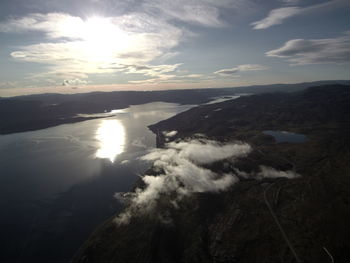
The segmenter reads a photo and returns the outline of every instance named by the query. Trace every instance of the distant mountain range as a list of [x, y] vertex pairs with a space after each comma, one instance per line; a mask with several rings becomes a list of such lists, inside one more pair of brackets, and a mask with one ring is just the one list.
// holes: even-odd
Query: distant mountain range
[[331, 84], [350, 84], [349, 80], [338, 80], [334, 81], [322, 81], [306, 83], [292, 84], [259, 85], [253, 86], [230, 88], [203, 89], [181, 90], [151, 91], [129, 91], [99, 92], [72, 94], [48, 94], [30, 95], [7, 98], [0, 98], [0, 134], [6, 134], [41, 129], [54, 126], [61, 124], [81, 121], [93, 118], [91, 117], [77, 117], [77, 114], [86, 114], [108, 112], [114, 109], [126, 108], [130, 105], [142, 104], [157, 101], [169, 102], [183, 104], [200, 104], [208, 102], [213, 97], [244, 93], [255, 94], [269, 92], [291, 92], [301, 90], [311, 86]]

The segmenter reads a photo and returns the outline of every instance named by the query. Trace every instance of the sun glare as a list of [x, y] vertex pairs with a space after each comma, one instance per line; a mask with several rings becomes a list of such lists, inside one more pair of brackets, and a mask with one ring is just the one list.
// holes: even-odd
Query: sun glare
[[118, 120], [103, 120], [100, 125], [96, 133], [96, 138], [99, 142], [99, 148], [96, 153], [96, 157], [109, 159], [113, 163], [118, 154], [124, 152], [125, 142], [125, 130], [123, 124]]
[[125, 32], [120, 29], [110, 18], [106, 17], [92, 17], [87, 19], [79, 25], [67, 25], [67, 31], [73, 31], [72, 27], [76, 27], [74, 29], [78, 38], [80, 39], [79, 44], [80, 48], [79, 52], [82, 52], [86, 60], [90, 62], [98, 64], [99, 63], [111, 63], [114, 61], [118, 54], [123, 53], [128, 47], [131, 43], [130, 36]]

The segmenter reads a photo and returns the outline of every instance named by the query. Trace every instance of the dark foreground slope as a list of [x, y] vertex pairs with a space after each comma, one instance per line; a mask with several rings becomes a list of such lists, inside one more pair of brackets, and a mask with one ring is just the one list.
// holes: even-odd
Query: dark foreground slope
[[[89, 262], [99, 263], [112, 262], [151, 262], [240, 262], [318, 262], [348, 262], [350, 253], [350, 86], [323, 86], [292, 94], [266, 94], [241, 98], [236, 100], [195, 108], [152, 126], [151, 129], [159, 134], [165, 130], [177, 130], [176, 139], [192, 136], [196, 133], [202, 133], [212, 139], [223, 141], [240, 140], [248, 142], [252, 145], [254, 150], [246, 159], [237, 161], [237, 166], [242, 170], [248, 172], [263, 164], [282, 170], [293, 170], [303, 176], [290, 180], [284, 179], [242, 180], [227, 191], [216, 194], [196, 194], [182, 200], [178, 209], [172, 208], [165, 197], [159, 202], [156, 210], [151, 215], [133, 218], [129, 224], [118, 226], [110, 220], [103, 224], [80, 249], [72, 261], [76, 263]], [[305, 134], [309, 139], [302, 143], [276, 143], [272, 136], [262, 134], [263, 130], [285, 130]], [[173, 220], [169, 223], [160, 222], [156, 214], [160, 211], [166, 211]], [[228, 172], [229, 168], [219, 163], [213, 168], [219, 171]], [[290, 249], [281, 231], [285, 233], [294, 251]], [[163, 146], [163, 139], [159, 137], [159, 146]], [[276, 218], [282, 227], [276, 224]]]

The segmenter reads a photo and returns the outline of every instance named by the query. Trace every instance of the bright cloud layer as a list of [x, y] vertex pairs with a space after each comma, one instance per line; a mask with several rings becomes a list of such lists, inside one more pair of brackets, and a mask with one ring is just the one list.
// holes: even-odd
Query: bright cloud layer
[[63, 12], [33, 13], [20, 17], [13, 16], [0, 23], [0, 32], [6, 33], [27, 34], [39, 33], [43, 35], [40, 42], [28, 45], [17, 46], [11, 54], [12, 58], [18, 61], [39, 63], [46, 66], [48, 71], [33, 75], [29, 78], [36, 81], [52, 81], [57, 78], [64, 85], [81, 82], [82, 84], [89, 83], [86, 79], [92, 74], [112, 74], [117, 72], [138, 74], [152, 77], [147, 79], [132, 79], [128, 82], [133, 84], [146, 83], [181, 82], [190, 78], [199, 78], [201, 74], [191, 74], [197, 77], [183, 76], [168, 73], [174, 72], [181, 63], [173, 64], [154, 64], [155, 59], [168, 59], [179, 53], [173, 50], [180, 42], [186, 38], [186, 34], [193, 34], [183, 26], [175, 25], [174, 20], [206, 27], [221, 27], [226, 25], [220, 16], [220, 10], [225, 8], [236, 10], [245, 6], [245, 1], [239, 0], [220, 0], [216, 1], [208, 0], [186, 0], [169, 1], [150, 0], [137, 3], [133, 1], [115, 3], [111, 1], [96, 1], [96, 5], [107, 5], [117, 7], [121, 10], [127, 10], [132, 8], [133, 12], [122, 12], [117, 15], [104, 17], [94, 16], [84, 18]]
[[[132, 0], [65, 0], [57, 1], [35, 0], [4, 1], [1, 7], [0, 18], [0, 64], [1, 68], [0, 75], [2, 83], [13, 83], [1, 85], [0, 95], [37, 93], [46, 92], [76, 92], [80, 87], [80, 92], [96, 90], [130, 89], [199, 88], [239, 86], [244, 85], [269, 84], [276, 82], [294, 83], [312, 81], [320, 79], [347, 79], [346, 70], [334, 64], [335, 56], [323, 56], [325, 60], [314, 63], [314, 58], [304, 58], [300, 52], [296, 57], [287, 57], [287, 63], [279, 63], [277, 68], [274, 60], [264, 57], [264, 51], [272, 50], [266, 55], [280, 57], [280, 52], [273, 50], [289, 39], [295, 42], [286, 42], [286, 48], [300, 44], [300, 40], [305, 41], [311, 37], [317, 40], [325, 39], [348, 30], [348, 12], [350, 8], [350, 0], [319, 0], [310, 2], [297, 0]], [[313, 65], [303, 69], [291, 68], [288, 64], [327, 64], [326, 75], [319, 70], [320, 66]], [[309, 26], [301, 27], [295, 18], [301, 18]], [[264, 74], [256, 72], [269, 68]], [[275, 26], [274, 30], [264, 30]], [[347, 53], [340, 49], [339, 54]]]
[[0, 32], [15, 32], [20, 33], [30, 31], [38, 31], [45, 34], [47, 41], [42, 43], [24, 46], [10, 55], [17, 60], [48, 64], [52, 75], [76, 75], [77, 72], [82, 74], [107, 73], [122, 71], [129, 73], [138, 73], [152, 76], [156, 74], [173, 71], [179, 64], [173, 65], [162, 65], [152, 66], [146, 64], [153, 60], [166, 54], [179, 43], [183, 34], [182, 30], [164, 21], [157, 20], [150, 16], [143, 14], [132, 14], [115, 17], [92, 17], [86, 20], [63, 13], [51, 13], [47, 14], [31, 14], [22, 18], [14, 18], [0, 24]]

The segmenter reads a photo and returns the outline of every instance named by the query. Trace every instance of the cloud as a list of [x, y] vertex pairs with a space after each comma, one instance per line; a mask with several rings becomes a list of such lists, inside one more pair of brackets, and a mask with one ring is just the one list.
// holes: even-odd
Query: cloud
[[242, 10], [246, 8], [252, 1], [236, 0], [164, 0], [151, 0], [144, 3], [143, 8], [146, 12], [163, 16], [165, 19], [182, 21], [187, 23], [192, 24], [208, 27], [222, 27], [226, 25], [226, 24], [221, 17], [221, 11], [229, 9], [234, 10]]
[[[325, 2], [304, 7], [300, 7], [292, 6], [278, 8], [274, 9], [269, 12], [268, 16], [261, 20], [251, 23], [254, 29], [264, 29], [268, 28], [272, 26], [282, 24], [286, 20], [291, 17], [299, 15], [304, 15], [324, 11], [329, 11], [335, 8], [340, 8], [350, 6], [350, 2], [347, 0], [331, 0]], [[283, 0], [283, 2], [288, 5], [294, 5], [301, 1], [293, 0]]]
[[140, 159], [143, 160], [153, 162], [154, 169], [160, 172], [158, 176], [149, 175], [145, 175], [142, 179], [145, 184], [145, 189], [138, 188], [131, 196], [130, 207], [115, 220], [119, 223], [126, 223], [134, 213], [147, 212], [152, 210], [160, 196], [166, 194], [176, 194], [172, 202], [175, 203], [183, 197], [192, 193], [207, 192], [217, 192], [225, 190], [239, 180], [234, 174], [219, 174], [200, 165], [207, 165], [217, 161], [229, 158], [233, 159], [246, 156], [252, 149], [248, 144], [240, 143], [221, 144], [214, 141], [203, 139], [193, 139], [195, 140], [168, 143], [164, 149], [155, 149]]
[[[144, 71], [144, 75], [154, 76], [154, 78], [145, 79], [141, 80], [135, 80], [129, 81], [129, 83], [138, 84], [148, 84], [169, 83], [190, 83], [188, 82], [194, 83], [199, 82], [203, 83], [203, 81], [207, 80], [212, 78], [212, 76], [207, 76], [200, 74], [193, 74], [181, 75], [177, 74], [182, 71], [180, 70], [176, 70], [178, 69], [174, 67], [174, 72], [175, 70], [177, 71], [172, 74], [162, 74], [162, 72], [166, 72], [166, 70], [163, 71], [155, 74], [148, 74]], [[183, 64], [176, 64], [174, 65], [168, 65], [171, 66], [178, 66]], [[129, 72], [132, 73], [139, 73], [137, 72]]]
[[143, 13], [134, 13], [113, 17], [92, 17], [85, 20], [81, 18], [62, 13], [50, 13], [46, 14], [30, 14], [24, 17], [10, 19], [0, 24], [0, 32], [15, 33], [31, 32], [35, 31], [43, 33], [46, 39], [37, 44], [25, 45], [12, 52], [11, 56], [15, 59], [21, 61], [40, 63], [47, 65], [52, 77], [58, 77], [56, 73], [66, 74], [75, 73], [85, 74], [108, 73], [123, 71], [130, 73], [138, 73], [152, 76], [172, 71], [181, 64], [150, 66], [148, 63], [169, 53], [175, 53], [170, 50], [178, 45], [184, 34], [184, 30], [169, 23]]
[[174, 137], [178, 132], [175, 130], [171, 131], [163, 131], [163, 135], [166, 137]]
[[24, 17], [18, 18], [12, 18], [4, 22], [0, 23], [0, 32], [20, 33], [30, 31], [40, 31], [46, 34], [46, 37], [51, 39], [62, 38], [82, 38], [83, 32], [77, 32], [77, 29], [84, 29], [84, 21], [79, 17], [75, 17], [67, 14], [61, 13], [49, 13], [47, 14], [30, 14]]
[[119, 163], [122, 165], [126, 165], [130, 163], [130, 160], [124, 160]]
[[282, 24], [282, 22], [288, 18], [296, 15], [301, 13], [302, 9], [298, 7], [281, 7], [283, 8], [274, 9], [269, 13], [267, 17], [259, 21], [254, 22], [250, 25], [252, 25], [254, 29], [265, 29], [270, 27], [274, 25]]
[[[220, 145], [218, 142], [209, 140], [193, 140], [190, 142], [184, 142], [186, 141], [178, 142], [173, 142], [168, 144], [168, 148], [177, 150], [180, 158], [187, 159], [195, 163], [200, 164], [208, 164], [231, 157], [239, 157], [246, 156], [251, 151], [251, 147], [247, 144], [234, 144]], [[152, 160], [153, 157], [151, 152], [149, 155], [144, 157], [145, 160]]]
[[167, 73], [175, 71], [181, 64], [182, 66], [181, 62], [176, 64], [168, 65], [167, 64], [161, 65], [124, 65], [124, 69], [126, 73], [133, 74], [131, 73], [138, 74], [142, 74], [148, 76], [158, 76]]
[[17, 87], [17, 82], [7, 81], [5, 82], [0, 82], [0, 89], [9, 89]]
[[202, 74], [187, 74], [189, 75], [184, 75], [180, 77], [187, 78], [201, 78], [206, 77]]
[[[193, 83], [200, 81], [203, 76], [199, 74], [190, 74], [182, 76], [172, 73], [181, 63], [167, 64], [168, 60], [181, 53], [176, 49], [180, 43], [196, 36], [192, 31], [194, 27], [222, 27], [227, 26], [226, 18], [230, 12], [230, 20], [233, 14], [246, 14], [242, 11], [252, 7], [253, 0], [137, 0], [120, 1], [110, 0], [85, 2], [81, 0], [73, 3], [63, 0], [67, 4], [57, 3], [53, 1], [25, 1], [26, 10], [40, 10], [41, 13], [30, 13], [23, 16], [13, 16], [6, 20], [0, 22], [0, 32], [8, 34], [18, 34], [27, 36], [33, 36], [27, 44], [18, 45], [11, 51], [11, 57], [17, 61], [42, 64], [45, 68], [41, 73], [32, 73], [31, 78], [46, 84], [48, 78], [53, 79], [56, 86], [68, 80], [82, 77], [76, 75], [85, 75], [86, 79], [92, 76], [98, 78], [95, 74], [106, 75], [109, 82], [116, 77], [116, 73], [139, 74], [151, 77], [143, 81], [131, 75], [123, 78], [122, 82], [132, 79], [129, 83], [135, 84], [180, 83], [184, 82]], [[82, 3], [88, 11], [93, 6], [98, 14], [100, 10], [106, 17], [90, 16], [79, 16], [75, 15], [77, 7], [81, 8]], [[58, 10], [55, 12], [47, 12], [50, 10]]]
[[248, 173], [235, 168], [232, 169], [234, 170], [236, 175], [240, 178], [249, 179], [261, 180], [265, 178], [270, 178], [274, 179], [277, 178], [281, 178], [292, 179], [300, 177], [300, 174], [290, 170], [286, 171], [280, 171], [275, 169], [271, 167], [260, 165], [259, 167], [259, 171], [257, 172]]
[[77, 78], [73, 79], [69, 79], [69, 80], [67, 79], [63, 81], [62, 85], [65, 86], [70, 86], [74, 85], [72, 86], [81, 85], [87, 85], [89, 82], [85, 80]]
[[160, 74], [154, 78], [147, 79], [141, 80], [128, 81], [129, 83], [138, 84], [151, 84], [162, 83], [173, 82], [173, 79], [176, 78], [176, 75], [164, 74]]
[[183, 21], [204, 26], [215, 27], [219, 27], [223, 25], [223, 22], [219, 18], [219, 10], [215, 4], [206, 1], [188, 0], [179, 0], [175, 1], [165, 0], [155, 0], [146, 2], [145, 6], [146, 10], [151, 11], [150, 9], [160, 10], [163, 15], [170, 19], [174, 19]]
[[345, 34], [341, 36], [336, 38], [320, 39], [295, 39], [287, 41], [282, 47], [266, 52], [265, 54], [270, 57], [284, 58], [293, 64], [298, 65], [312, 64], [333, 63], [341, 64], [350, 62], [350, 32], [346, 32]]
[[260, 170], [260, 172], [256, 174], [256, 179], [271, 178], [282, 178], [293, 179], [301, 176], [293, 171], [279, 171], [273, 168], [264, 166], [259, 166]]
[[[201, 137], [202, 138], [167, 143], [163, 149], [154, 149], [140, 159], [153, 163], [153, 170], [159, 175], [146, 175], [142, 177], [144, 188], [138, 188], [132, 193], [124, 194], [124, 199], [129, 205], [124, 212], [119, 215], [115, 220], [118, 224], [128, 223], [131, 217], [136, 216], [144, 215], [150, 212], [154, 215], [163, 213], [162, 211], [154, 212], [153, 210], [159, 199], [166, 200], [177, 209], [178, 203], [183, 197], [196, 193], [225, 191], [234, 184], [239, 182], [239, 178], [260, 180], [264, 178], [284, 178], [291, 179], [300, 176], [292, 171], [279, 171], [271, 167], [259, 166], [259, 172], [247, 173], [234, 167], [235, 161], [239, 158], [246, 158], [252, 150], [251, 145], [241, 142], [221, 143]], [[223, 160], [230, 165], [232, 171], [214, 171], [210, 168], [210, 164]], [[117, 196], [119, 199], [122, 195], [120, 193]]]
[[133, 140], [131, 144], [136, 147], [141, 148], [147, 148], [147, 145], [145, 143], [146, 138], [145, 137], [141, 137], [139, 138], [135, 138], [137, 139]]
[[256, 71], [269, 69], [266, 67], [261, 65], [255, 64], [244, 64], [233, 68], [227, 69], [222, 69], [215, 72], [213, 73], [218, 74], [224, 76], [228, 76], [233, 75], [240, 72], [251, 71]]
[[299, 0], [282, 0], [280, 1], [288, 5], [295, 5], [299, 3], [301, 1]]

